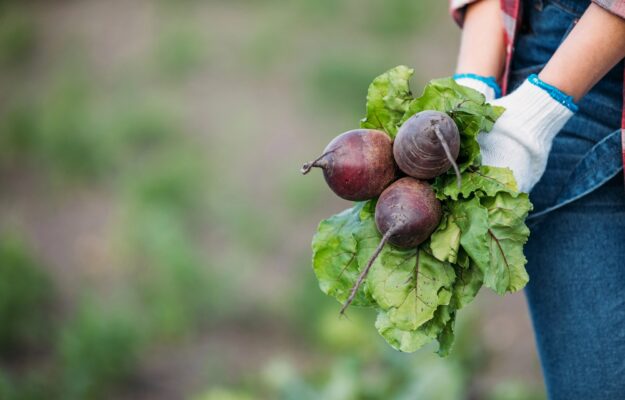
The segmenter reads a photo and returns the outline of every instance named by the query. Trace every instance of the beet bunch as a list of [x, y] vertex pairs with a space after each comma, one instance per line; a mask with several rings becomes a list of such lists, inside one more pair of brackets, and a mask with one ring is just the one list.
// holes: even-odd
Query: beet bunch
[[316, 168], [321, 170], [330, 189], [341, 198], [357, 202], [350, 208], [321, 221], [312, 242], [313, 266], [321, 290], [342, 303], [341, 314], [351, 305], [375, 308], [377, 312], [376, 329], [392, 347], [411, 353], [434, 339], [440, 343], [439, 354], [443, 356], [449, 353], [454, 337], [454, 323], [457, 311], [472, 301], [483, 285], [501, 294], [521, 290], [529, 279], [524, 266], [523, 246], [529, 234], [525, 219], [532, 206], [526, 194], [519, 193], [510, 169], [481, 166], [477, 137], [480, 132], [488, 132], [504, 110], [485, 103], [483, 96], [477, 92], [459, 85], [451, 78], [432, 80], [425, 88], [421, 97], [413, 98], [408, 82], [413, 71], [400, 65], [375, 78], [368, 90], [365, 116], [359, 128], [341, 134], [329, 143], [320, 156], [301, 167], [304, 175]]
[[[320, 157], [303, 165], [301, 172], [306, 175], [312, 168], [321, 168], [329, 188], [340, 197], [351, 201], [364, 201], [378, 198], [375, 213], [375, 222], [382, 239], [352, 289], [349, 297], [341, 309], [342, 314], [350, 305], [376, 259], [387, 242], [399, 248], [415, 248], [429, 238], [439, 224], [442, 215], [441, 204], [427, 180], [446, 173], [453, 165], [460, 183], [460, 174], [455, 160], [459, 153], [460, 141], [459, 130], [452, 118], [441, 112], [428, 110], [416, 114], [405, 122], [399, 130], [394, 142], [387, 133], [372, 129], [356, 129], [341, 134], [330, 142]], [[396, 166], [407, 176], [400, 179]]]

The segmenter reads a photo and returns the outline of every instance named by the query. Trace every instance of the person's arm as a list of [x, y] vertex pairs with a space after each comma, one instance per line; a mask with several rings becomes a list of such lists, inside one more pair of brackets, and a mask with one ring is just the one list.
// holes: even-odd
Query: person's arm
[[612, 68], [625, 57], [625, 20], [593, 3], [589, 7], [577, 24], [540, 73], [538, 78], [571, 96], [577, 102]]
[[553, 139], [578, 109], [575, 102], [582, 98], [612, 67], [625, 57], [625, 19], [614, 15], [593, 3], [586, 11], [578, 23], [557, 50], [538, 76], [532, 75], [512, 93], [491, 103], [505, 107], [505, 112], [497, 121], [490, 133], [480, 135], [478, 139], [482, 152], [483, 164], [510, 168], [515, 175], [520, 191], [529, 192], [542, 176], [545, 170]]
[[482, 93], [487, 101], [491, 101], [501, 95], [501, 90], [497, 82], [501, 76], [505, 60], [505, 50], [503, 26], [500, 9], [499, 0], [478, 0], [467, 5], [464, 14], [461, 41], [455, 77], [456, 83], [475, 89]]
[[457, 74], [475, 74], [483, 76], [492, 76], [497, 80], [501, 77], [505, 60], [505, 54], [504, 33], [499, 0], [481, 0], [468, 5], [465, 13], [462, 32], [461, 41], [456, 71]]

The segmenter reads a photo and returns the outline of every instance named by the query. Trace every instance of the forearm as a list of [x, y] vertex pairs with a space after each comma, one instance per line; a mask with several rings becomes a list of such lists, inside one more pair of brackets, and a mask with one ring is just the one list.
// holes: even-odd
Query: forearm
[[593, 3], [584, 14], [577, 24], [540, 73], [539, 78], [545, 82], [554, 86], [578, 101], [612, 68], [625, 57], [625, 20], [612, 14]]
[[492, 76], [499, 79], [503, 70], [505, 59], [505, 50], [503, 24], [500, 9], [499, 0], [481, 0], [469, 5], [466, 11], [465, 16], [456, 73], [471, 73], [486, 76]]

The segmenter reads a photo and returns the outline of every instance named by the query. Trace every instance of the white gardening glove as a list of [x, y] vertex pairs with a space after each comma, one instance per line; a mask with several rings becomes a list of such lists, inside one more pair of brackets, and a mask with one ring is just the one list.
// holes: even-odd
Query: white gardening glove
[[476, 90], [485, 96], [486, 102], [490, 102], [495, 99], [501, 96], [501, 90], [494, 77], [486, 77], [475, 74], [463, 73], [465, 74], [455, 74], [453, 78], [459, 84], [470, 88]]
[[503, 106], [506, 110], [495, 124], [491, 132], [479, 134], [478, 139], [482, 154], [482, 164], [500, 167], [507, 167], [511, 169], [521, 192], [529, 192], [542, 176], [545, 170], [553, 139], [577, 110], [577, 106], [573, 102], [572, 98], [563, 93], [556, 88], [541, 81], [536, 75], [532, 75], [517, 89], [510, 94], [500, 99], [492, 101], [492, 105]]

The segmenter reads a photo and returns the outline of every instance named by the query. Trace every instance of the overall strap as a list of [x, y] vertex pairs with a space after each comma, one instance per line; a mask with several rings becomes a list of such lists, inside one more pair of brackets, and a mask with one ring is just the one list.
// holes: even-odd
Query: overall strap
[[[625, 172], [625, 69], [624, 67], [623, 90], [623, 98], [621, 128], [621, 145], [622, 155], [623, 165], [623, 169]], [[625, 178], [625, 173], [624, 176]]]
[[500, 5], [502, 13], [506, 51], [506, 57], [504, 73], [500, 83], [504, 95], [507, 94], [508, 79], [513, 55], [515, 38], [520, 25], [521, 13], [521, 0], [500, 0]]

